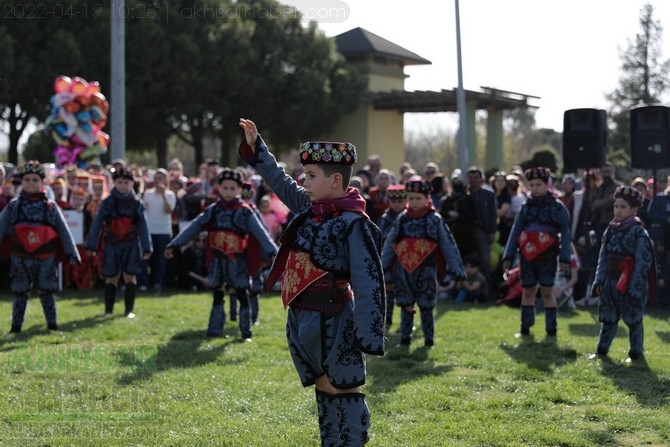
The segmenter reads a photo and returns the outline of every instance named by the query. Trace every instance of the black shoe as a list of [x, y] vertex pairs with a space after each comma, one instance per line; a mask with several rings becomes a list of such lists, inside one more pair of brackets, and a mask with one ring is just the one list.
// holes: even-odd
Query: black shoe
[[522, 326], [520, 333], [521, 335], [525, 336], [530, 335], [530, 329], [528, 328], [523, 328]]
[[48, 330], [55, 331], [59, 330], [58, 329], [58, 328], [57, 324], [48, 324]]
[[11, 326], [9, 333], [20, 333], [21, 331], [21, 326]]
[[431, 339], [427, 340], [426, 339], [424, 345], [429, 348], [434, 346], [434, 341]]
[[547, 330], [546, 332], [547, 336], [552, 337], [556, 337], [557, 333], [557, 331], [555, 330]]

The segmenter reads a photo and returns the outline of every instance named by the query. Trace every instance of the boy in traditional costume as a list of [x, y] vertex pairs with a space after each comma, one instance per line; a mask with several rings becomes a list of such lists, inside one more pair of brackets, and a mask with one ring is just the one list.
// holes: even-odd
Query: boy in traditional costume
[[133, 188], [134, 177], [130, 171], [122, 167], [114, 170], [112, 175], [114, 186], [107, 198], [102, 201], [92, 224], [86, 245], [89, 258], [96, 256], [100, 242], [100, 234], [104, 232], [103, 261], [102, 273], [105, 278], [105, 314], [112, 314], [115, 301], [117, 288], [120, 276], [123, 272], [125, 288], [124, 297], [125, 310], [124, 315], [129, 318], [135, 318], [134, 307], [136, 292], [136, 278], [141, 270], [141, 262], [151, 258], [152, 248], [145, 217], [143, 204], [136, 198]]
[[81, 260], [71, 233], [60, 208], [54, 201], [48, 199], [43, 188], [45, 173], [43, 168], [38, 161], [28, 161], [21, 170], [21, 183], [22, 189], [19, 196], [10, 202], [0, 215], [0, 241], [8, 236], [10, 247], [10, 287], [14, 295], [12, 310], [12, 324], [10, 333], [21, 332], [29, 294], [32, 287], [37, 288], [49, 331], [58, 330], [54, 292], [58, 287], [58, 281], [56, 252], [57, 244], [61, 246], [64, 253], [71, 262], [79, 264]]
[[220, 198], [214, 203], [208, 206], [193, 222], [168, 244], [165, 253], [166, 258], [171, 259], [174, 250], [184, 245], [203, 231], [208, 232], [211, 261], [208, 268], [209, 287], [213, 290], [213, 301], [207, 333], [208, 336], [223, 336], [225, 322], [224, 297], [226, 285], [232, 288], [240, 305], [238, 318], [242, 338], [246, 341], [252, 341], [251, 312], [249, 298], [251, 277], [257, 273], [261, 261], [269, 261], [277, 252], [277, 247], [253, 209], [240, 198], [242, 179], [240, 172], [225, 168], [218, 176]]
[[[259, 298], [260, 294], [263, 290], [262, 269], [258, 268], [252, 278], [249, 297], [252, 323], [257, 325], [259, 322]], [[262, 224], [263, 220], [262, 215], [255, 203], [255, 188], [251, 182], [244, 182], [241, 191], [241, 197], [255, 212]], [[230, 300], [231, 320], [235, 320], [232, 315], [237, 315], [237, 298], [231, 293]], [[265, 266], [267, 269], [268, 265]]]
[[[407, 197], [407, 193], [404, 185], [389, 185], [387, 191], [389, 202], [389, 207], [381, 216], [378, 221], [378, 225], [382, 235], [382, 247], [391, 229], [392, 225], [395, 220], [406, 208]], [[386, 313], [385, 322], [387, 330], [392, 324], [393, 315], [394, 309], [394, 301], [393, 278], [391, 272], [385, 272], [386, 296]]]
[[466, 276], [460, 255], [452, 235], [439, 213], [435, 210], [429, 197], [431, 189], [430, 184], [418, 176], [410, 178], [405, 184], [407, 195], [408, 207], [393, 223], [392, 227], [385, 240], [382, 255], [382, 264], [386, 272], [391, 272], [394, 282], [394, 297], [401, 311], [400, 332], [401, 337], [400, 346], [410, 346], [414, 324], [415, 304], [419, 307], [425, 346], [430, 347], [434, 345], [434, 310], [437, 300], [437, 281], [442, 282], [446, 280], [448, 273], [463, 280]]
[[521, 306], [521, 326], [520, 335], [525, 336], [530, 335], [530, 328], [535, 324], [535, 299], [538, 283], [544, 306], [546, 335], [553, 337], [557, 335], [557, 303], [553, 291], [557, 268], [557, 257], [560, 264], [560, 272], [569, 269], [571, 258], [570, 218], [566, 208], [549, 190], [550, 169], [543, 167], [526, 169], [525, 174], [530, 190], [530, 196], [517, 215], [502, 257], [504, 272], [508, 271], [519, 250], [521, 254], [519, 262], [521, 283], [523, 287]]
[[643, 325], [644, 310], [648, 296], [653, 304], [656, 297], [656, 288], [657, 284], [655, 258], [653, 244], [642, 222], [636, 215], [638, 208], [643, 204], [643, 198], [639, 191], [629, 186], [618, 186], [614, 193], [614, 218], [609, 224], [603, 236], [596, 272], [595, 282], [593, 286], [594, 296], [600, 296], [598, 315], [601, 326], [596, 353], [591, 358], [606, 356], [617, 333], [619, 320], [622, 319], [629, 329], [629, 348], [627, 362], [644, 360], [643, 340], [644, 336]]
[[255, 124], [249, 120], [241, 119], [240, 123], [246, 134], [240, 148], [241, 158], [255, 168], [294, 216], [280, 238], [281, 248], [266, 281], [265, 290], [269, 290], [282, 273], [282, 301], [288, 310], [287, 331], [288, 343], [294, 365], [304, 387], [315, 385], [322, 446], [361, 446], [367, 442], [371, 414], [360, 388], [366, 381], [366, 355], [384, 355], [385, 288], [379, 253], [381, 236], [378, 228], [365, 213], [365, 202], [357, 189], [348, 186], [357, 154], [352, 143], [326, 142], [307, 142], [300, 145], [299, 154], [306, 175], [302, 187], [281, 168], [258, 133]]

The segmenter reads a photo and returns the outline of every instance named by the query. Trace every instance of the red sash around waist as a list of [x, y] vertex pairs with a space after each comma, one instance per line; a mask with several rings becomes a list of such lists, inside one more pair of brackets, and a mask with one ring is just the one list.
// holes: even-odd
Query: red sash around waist
[[531, 261], [539, 255], [544, 252], [556, 242], [556, 240], [549, 232], [540, 232], [522, 231], [518, 239], [518, 243], [520, 248], [521, 253], [527, 260]]
[[124, 240], [129, 233], [135, 230], [132, 217], [117, 217], [111, 219], [110, 228], [111, 232], [116, 235], [119, 239]]
[[398, 260], [405, 270], [411, 273], [424, 262], [425, 259], [436, 249], [437, 245], [435, 241], [424, 238], [417, 238], [405, 237], [401, 240], [393, 244], [393, 248]]
[[630, 279], [631, 275], [633, 271], [634, 263], [634, 258], [630, 256], [625, 256], [618, 264], [618, 269], [621, 273], [621, 274], [617, 282], [616, 289], [621, 293], [627, 292]]
[[55, 230], [51, 226], [45, 225], [17, 224], [15, 228], [17, 238], [27, 253], [32, 253], [58, 236]]

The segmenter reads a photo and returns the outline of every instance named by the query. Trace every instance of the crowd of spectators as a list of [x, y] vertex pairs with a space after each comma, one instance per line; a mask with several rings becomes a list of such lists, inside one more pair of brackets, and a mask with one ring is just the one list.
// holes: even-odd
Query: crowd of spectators
[[[218, 199], [217, 175], [223, 167], [216, 160], [210, 159], [200, 165], [195, 176], [187, 176], [180, 160], [172, 159], [165, 168], [149, 169], [133, 165], [127, 166], [124, 160], [115, 160], [108, 166], [91, 165], [85, 169], [69, 166], [49, 170], [46, 180], [49, 195], [65, 210], [79, 210], [83, 215], [84, 237], [101, 201], [109, 193], [112, 170], [123, 166], [132, 170], [135, 178], [134, 190], [144, 204], [155, 253], [139, 278], [140, 290], [152, 290], [158, 294], [164, 286], [197, 289], [206, 287], [201, 279], [206, 277], [206, 233], [167, 262], [161, 254], [168, 241], [208, 206]], [[476, 264], [489, 289], [489, 296], [497, 293], [504, 280], [499, 260], [515, 217], [527, 197], [526, 181], [520, 166], [514, 166], [508, 171], [497, 171], [488, 175], [476, 166], [469, 167], [466, 173], [456, 168], [446, 175], [435, 162], [430, 162], [418, 169], [409, 163], [403, 163], [396, 172], [383, 166], [380, 156], [371, 155], [364, 166], [356, 171], [351, 185], [360, 189], [367, 203], [366, 211], [373, 221], [377, 221], [389, 206], [388, 187], [400, 184], [415, 175], [421, 175], [431, 186], [430, 199], [453, 233], [462, 257]], [[571, 219], [572, 238], [578, 260], [578, 281], [574, 288], [574, 298], [580, 305], [587, 306], [598, 302], [590, 298], [589, 285], [593, 277], [601, 237], [612, 217], [613, 191], [621, 182], [616, 179], [614, 166], [607, 164], [598, 168], [565, 174], [560, 178], [553, 178], [549, 189], [565, 204]], [[639, 177], [629, 183], [645, 195], [645, 203], [638, 216], [645, 224], [655, 243], [661, 288], [667, 287], [663, 278], [670, 277], [670, 187], [654, 195], [652, 180]], [[251, 169], [237, 166], [243, 176], [249, 201], [257, 207], [269, 232], [278, 239], [290, 217], [286, 208]], [[15, 195], [21, 180], [0, 164], [0, 212]], [[64, 287], [93, 288], [100, 279], [100, 262], [96, 259], [86, 259], [91, 279], [89, 285], [78, 282], [66, 271]], [[301, 166], [286, 166], [286, 171], [299, 183], [304, 177]]]

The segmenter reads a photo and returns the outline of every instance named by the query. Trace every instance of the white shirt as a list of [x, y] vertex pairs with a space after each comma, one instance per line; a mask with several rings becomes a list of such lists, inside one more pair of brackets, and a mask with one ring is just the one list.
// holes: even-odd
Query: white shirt
[[[162, 195], [156, 192], [155, 188], [147, 190], [144, 194], [143, 201], [145, 209], [145, 216], [148, 228], [150, 234], [167, 234], [172, 236], [172, 225], [171, 212], [166, 212], [165, 209], [164, 199]], [[165, 189], [165, 198], [173, 210], [176, 205], [176, 196], [170, 189]]]

